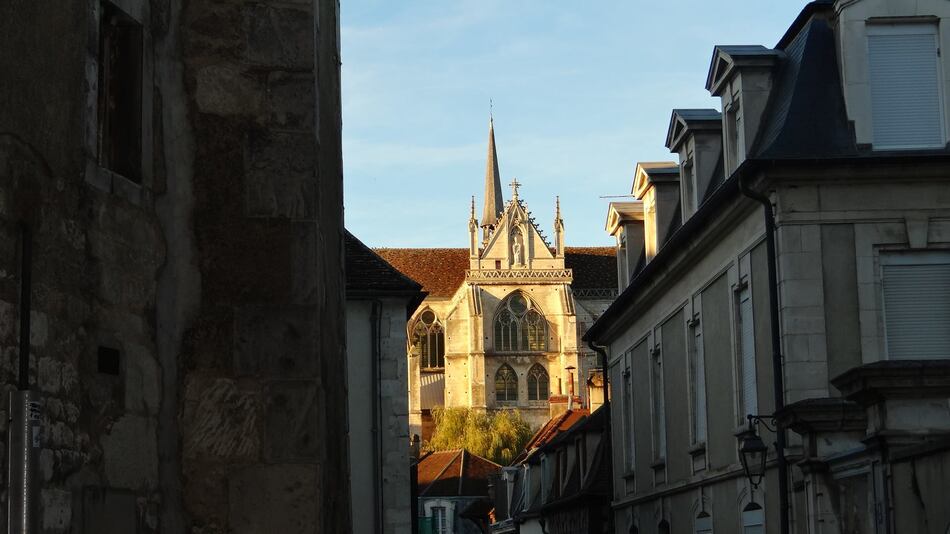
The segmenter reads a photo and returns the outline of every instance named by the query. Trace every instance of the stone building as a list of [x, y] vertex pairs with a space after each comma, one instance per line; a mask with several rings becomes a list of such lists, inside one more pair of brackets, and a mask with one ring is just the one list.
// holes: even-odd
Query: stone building
[[348, 418], [349, 422], [350, 476], [352, 501], [360, 512], [353, 514], [353, 533], [410, 534], [412, 515], [410, 472], [410, 442], [408, 421], [407, 372], [405, 349], [407, 342], [407, 322], [425, 296], [418, 283], [404, 276], [350, 233], [345, 233]]
[[[566, 247], [559, 202], [555, 206], [553, 246], [546, 240], [513, 181], [511, 200], [503, 202], [493, 123], [490, 127], [483, 216], [480, 223], [476, 218], [473, 198], [468, 223], [468, 249], [377, 249], [381, 256], [411, 278], [420, 282], [428, 295], [410, 322], [409, 379], [410, 432], [428, 438], [431, 431], [429, 410], [439, 406], [487, 409], [518, 408], [534, 428], [539, 427], [555, 413], [567, 409], [569, 403], [587, 404], [590, 390], [599, 388], [599, 369], [594, 353], [578, 343], [580, 334], [604, 310], [615, 294], [615, 252], [609, 247]], [[600, 402], [599, 392], [595, 392], [594, 401]]]
[[[775, 46], [717, 46], [713, 51], [706, 86], [724, 110], [674, 110], [665, 142], [679, 163], [638, 165], [632, 189], [637, 200], [613, 205], [607, 220], [625, 261], [621, 295], [583, 337], [607, 348], [612, 396], [613, 506], [617, 533], [783, 532], [808, 533], [946, 533], [950, 525], [946, 496], [950, 490], [949, 348], [950, 344], [950, 152], [947, 148], [950, 90], [945, 46], [950, 5], [943, 1], [825, 0], [809, 3]], [[755, 463], [755, 451], [767, 451], [764, 465]]]
[[482, 525], [467, 516], [466, 511], [480, 504], [489, 505], [489, 478], [501, 470], [501, 466], [463, 449], [458, 450], [430, 452], [420, 458], [418, 466], [418, 510], [420, 521], [420, 533], [445, 534], [483, 534]]
[[223, 2], [215, 0], [79, 0], [54, 4], [15, 0], [0, 3], [0, 259], [0, 380], [5, 391], [17, 388], [17, 327], [30, 317], [28, 383], [42, 398], [37, 533], [174, 533], [347, 532], [350, 524], [345, 402], [326, 401], [345, 398], [344, 313], [339, 31], [338, 2]]

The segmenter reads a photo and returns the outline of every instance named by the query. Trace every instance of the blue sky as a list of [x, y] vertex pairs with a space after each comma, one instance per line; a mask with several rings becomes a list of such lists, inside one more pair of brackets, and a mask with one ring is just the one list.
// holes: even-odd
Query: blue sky
[[495, 132], [503, 184], [515, 177], [523, 184], [520, 194], [547, 235], [552, 234], [555, 195], [560, 195], [568, 245], [611, 245], [604, 228], [608, 200], [599, 196], [628, 194], [636, 161], [674, 160], [663, 145], [672, 108], [719, 107], [703, 87], [714, 44], [761, 44], [773, 47], [806, 2], [797, 0], [737, 0], [718, 2], [691, 0], [570, 2], [559, 0], [349, 0], [342, 1], [343, 123], [346, 226], [369, 246], [416, 247], [466, 247], [470, 196], [475, 195], [480, 215], [484, 180], [490, 98], [494, 100]]

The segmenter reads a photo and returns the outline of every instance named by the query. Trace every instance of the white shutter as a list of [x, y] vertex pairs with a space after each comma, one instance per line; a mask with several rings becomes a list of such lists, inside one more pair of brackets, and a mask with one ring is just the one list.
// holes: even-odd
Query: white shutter
[[918, 24], [869, 28], [868, 43], [869, 73], [871, 100], [873, 143], [875, 149], [890, 149], [940, 147], [944, 146], [939, 88], [936, 29], [933, 25]]
[[744, 422], [746, 414], [757, 414], [757, 397], [755, 355], [753, 309], [750, 289], [747, 285], [739, 292], [740, 338], [740, 357], [742, 396], [742, 408], [744, 412], [739, 415]]
[[887, 350], [889, 359], [930, 359], [950, 357], [950, 255], [938, 253], [924, 253], [903, 255], [887, 258], [882, 257], [883, 269], [884, 312]]

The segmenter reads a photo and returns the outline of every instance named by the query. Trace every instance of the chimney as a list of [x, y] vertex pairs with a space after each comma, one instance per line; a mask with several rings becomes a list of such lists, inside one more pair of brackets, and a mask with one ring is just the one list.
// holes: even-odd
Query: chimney
[[679, 189], [679, 166], [672, 162], [642, 162], [637, 165], [635, 180], [631, 192], [637, 199], [642, 201], [644, 213], [644, 253], [646, 262], [651, 261], [669, 236], [674, 225], [680, 218], [678, 206], [680, 198]]

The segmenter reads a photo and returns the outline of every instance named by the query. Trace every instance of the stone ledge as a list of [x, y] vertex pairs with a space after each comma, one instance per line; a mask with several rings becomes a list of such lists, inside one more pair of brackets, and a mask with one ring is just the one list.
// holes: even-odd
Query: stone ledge
[[846, 398], [865, 406], [876, 403], [886, 398], [925, 398], [950, 396], [950, 360], [902, 360], [900, 361], [880, 361], [851, 369], [831, 380], [832, 384], [841, 391]]
[[776, 418], [780, 427], [787, 428], [799, 434], [819, 432], [864, 431], [867, 426], [867, 418], [864, 409], [856, 403], [842, 398], [814, 398], [799, 401], [788, 405], [776, 413]]

